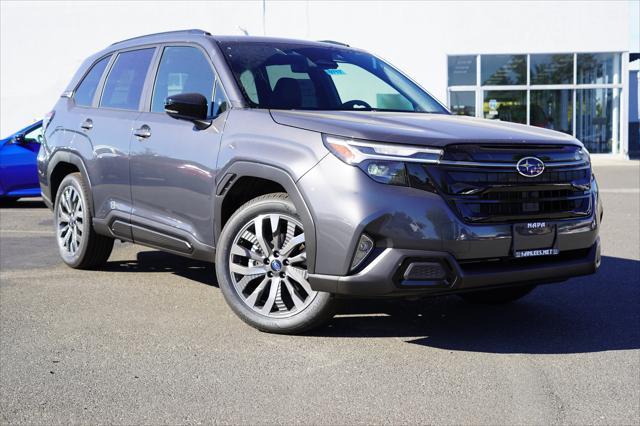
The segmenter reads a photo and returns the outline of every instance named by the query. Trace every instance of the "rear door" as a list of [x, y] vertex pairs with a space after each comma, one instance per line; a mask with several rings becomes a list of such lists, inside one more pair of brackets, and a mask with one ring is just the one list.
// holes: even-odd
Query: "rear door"
[[[78, 106], [76, 115], [78, 136], [73, 140], [77, 148], [92, 151], [83, 153], [91, 181], [96, 218], [103, 219], [110, 215], [128, 223], [132, 206], [129, 171], [129, 153], [133, 124], [139, 113], [144, 86], [155, 51], [155, 47], [147, 47], [117, 52], [110, 60], [108, 71], [103, 83], [101, 93], [93, 96], [91, 107]], [[124, 227], [124, 237], [131, 238], [128, 228]], [[75, 94], [77, 105], [80, 93]]]
[[[134, 132], [145, 136], [133, 136], [131, 144], [131, 189], [133, 205], [132, 223], [134, 240], [182, 252], [189, 252], [193, 249], [188, 242], [194, 239], [209, 245], [213, 244], [213, 200], [215, 187], [216, 161], [227, 113], [228, 101], [221, 84], [217, 81], [215, 72], [208, 54], [197, 45], [178, 44], [163, 46], [155, 75], [155, 80], [147, 102], [147, 111], [140, 114], [134, 125]], [[191, 122], [172, 118], [163, 111], [166, 97], [180, 93], [200, 93], [209, 100], [212, 125], [201, 131]]]

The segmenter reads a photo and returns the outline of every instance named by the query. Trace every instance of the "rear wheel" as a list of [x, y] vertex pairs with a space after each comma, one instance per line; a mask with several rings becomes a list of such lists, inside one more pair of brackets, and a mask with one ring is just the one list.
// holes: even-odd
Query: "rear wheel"
[[93, 230], [91, 213], [89, 209], [89, 202], [88, 189], [85, 184], [80, 173], [73, 173], [66, 176], [62, 181], [57, 192], [54, 209], [56, 238], [60, 254], [63, 260], [68, 266], [78, 269], [90, 269], [101, 265], [106, 262], [112, 250], [114, 239], [100, 235]]
[[216, 257], [216, 268], [219, 285], [228, 304], [240, 318], [257, 329], [268, 332], [292, 334], [302, 332], [321, 324], [333, 316], [334, 298], [328, 293], [314, 291], [307, 280], [307, 264], [304, 228], [294, 206], [286, 194], [278, 193], [259, 197], [245, 204], [230, 218], [221, 234]]
[[511, 287], [465, 293], [460, 294], [459, 296], [470, 303], [483, 304], [504, 304], [512, 302], [521, 298], [529, 294], [536, 286], [534, 285], [523, 286]]

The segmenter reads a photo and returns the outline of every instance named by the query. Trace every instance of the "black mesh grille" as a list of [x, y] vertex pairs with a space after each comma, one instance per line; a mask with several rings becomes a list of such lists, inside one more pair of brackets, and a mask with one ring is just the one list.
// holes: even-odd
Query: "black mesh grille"
[[[514, 167], [496, 166], [488, 167], [481, 164], [460, 166], [448, 164], [442, 164], [430, 167], [429, 172], [441, 193], [467, 222], [494, 222], [517, 221], [532, 219], [556, 219], [588, 216], [591, 212], [592, 199], [590, 190], [591, 172], [589, 165], [585, 163], [566, 166], [554, 166], [553, 151], [547, 151], [545, 155], [547, 167], [541, 175], [533, 178], [520, 175]], [[519, 152], [510, 152], [507, 146], [504, 152], [498, 152], [497, 147], [491, 147], [491, 153], [500, 155], [504, 158], [518, 158]], [[557, 162], [567, 163], [567, 151], [563, 148]]]
[[438, 263], [430, 262], [414, 262], [409, 265], [403, 277], [408, 280], [440, 280], [446, 278], [446, 273], [442, 266]]

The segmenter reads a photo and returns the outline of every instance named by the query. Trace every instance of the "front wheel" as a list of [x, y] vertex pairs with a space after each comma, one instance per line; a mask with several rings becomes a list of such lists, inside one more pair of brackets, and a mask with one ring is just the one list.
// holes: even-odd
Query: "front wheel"
[[463, 293], [458, 296], [471, 303], [480, 304], [504, 304], [512, 302], [521, 298], [529, 294], [536, 286], [534, 285], [526, 285], [524, 286], [511, 287]]
[[216, 255], [216, 271], [219, 285], [228, 304], [243, 321], [262, 331], [286, 334], [300, 333], [318, 326], [332, 317], [334, 304], [332, 294], [314, 291], [307, 280], [307, 257], [304, 228], [293, 204], [284, 192], [259, 197], [243, 205], [228, 221], [221, 234]]

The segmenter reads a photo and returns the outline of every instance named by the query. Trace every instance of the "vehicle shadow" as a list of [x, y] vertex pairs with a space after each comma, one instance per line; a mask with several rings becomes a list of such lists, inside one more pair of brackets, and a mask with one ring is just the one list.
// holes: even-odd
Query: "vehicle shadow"
[[[455, 296], [428, 298], [417, 300], [395, 299], [341, 299], [338, 315], [327, 325], [311, 332], [308, 336], [343, 338], [404, 338], [407, 343], [449, 350], [494, 353], [517, 353], [546, 354], [595, 352], [613, 350], [640, 349], [640, 261], [604, 256], [598, 274], [576, 278], [563, 283], [541, 286], [522, 300], [507, 305], [487, 306], [470, 304]], [[159, 251], [139, 251], [135, 260], [109, 261], [102, 270], [118, 272], [168, 272], [209, 286], [218, 287], [213, 264], [194, 260]]]
[[538, 354], [579, 353], [640, 348], [640, 261], [604, 256], [598, 274], [573, 279], [563, 283], [541, 286], [528, 296], [510, 305], [486, 306], [469, 304], [454, 296], [409, 301], [403, 300], [345, 300], [337, 317], [327, 326], [316, 331], [313, 335], [331, 337], [411, 337], [407, 343], [448, 350], [496, 353], [529, 353]]
[[165, 272], [174, 274], [209, 286], [218, 287], [214, 265], [212, 263], [204, 262], [183, 257], [160, 251], [142, 251], [137, 253], [135, 260], [112, 261], [107, 262], [101, 269], [105, 271], [120, 272]]
[[14, 209], [37, 208], [47, 208], [41, 198], [23, 198], [25, 199], [13, 200], [0, 200], [0, 208], [7, 209]]

